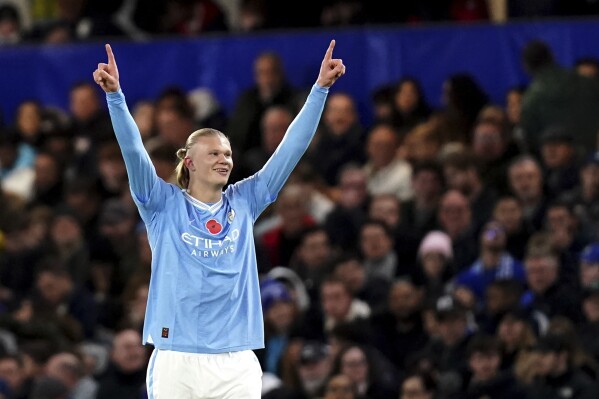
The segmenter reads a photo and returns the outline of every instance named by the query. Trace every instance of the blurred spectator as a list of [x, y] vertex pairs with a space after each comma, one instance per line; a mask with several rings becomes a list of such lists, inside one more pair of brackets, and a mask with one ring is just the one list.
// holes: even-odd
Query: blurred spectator
[[490, 218], [497, 194], [493, 186], [484, 184], [481, 178], [480, 169], [480, 161], [471, 154], [467, 152], [457, 152], [447, 156], [443, 163], [443, 170], [448, 189], [458, 190], [468, 199], [472, 213], [472, 219], [473, 229], [478, 230]]
[[493, 210], [493, 220], [499, 223], [505, 232], [507, 240], [506, 245], [506, 250], [514, 257], [520, 261], [524, 258], [527, 242], [533, 231], [532, 227], [524, 220], [522, 206], [518, 200], [514, 196], [506, 195], [498, 199]]
[[332, 1], [327, 1], [323, 7], [320, 18], [321, 25], [326, 27], [335, 26], [344, 26], [357, 24], [363, 22], [364, 14], [363, 10], [364, 6], [363, 2], [358, 0], [334, 0]]
[[175, 33], [185, 36], [195, 36], [205, 32], [222, 31], [227, 30], [225, 15], [218, 3], [208, 0], [175, 0], [166, 3], [165, 30], [169, 33]]
[[302, 233], [297, 246], [292, 257], [289, 262], [289, 268], [296, 272], [303, 281], [312, 301], [318, 299], [318, 290], [325, 277], [330, 274], [332, 266], [334, 251], [331, 246], [329, 237], [325, 229], [319, 226], [306, 227]]
[[357, 388], [360, 397], [366, 397], [370, 399], [375, 399], [392, 398], [397, 397], [398, 390], [396, 386], [397, 377], [390, 370], [386, 370], [379, 367], [368, 354], [364, 347], [357, 345], [350, 345], [342, 350], [337, 356], [336, 363], [333, 369], [333, 374], [339, 372], [344, 375], [348, 376], [353, 383]]
[[68, 352], [59, 352], [51, 357], [46, 364], [46, 375], [60, 381], [66, 386], [70, 393], [69, 398], [76, 399], [95, 399], [98, 387], [97, 382], [90, 377], [85, 375], [85, 370], [82, 362], [80, 358], [73, 354]]
[[323, 281], [320, 287], [320, 297], [324, 320], [324, 331], [329, 332], [337, 325], [342, 323], [355, 322], [369, 318], [371, 314], [371, 310], [366, 303], [354, 297], [348, 287], [340, 280], [330, 277]]
[[369, 199], [367, 189], [367, 179], [364, 170], [359, 166], [355, 164], [348, 164], [341, 170], [338, 185], [337, 204], [334, 209], [330, 212], [325, 221], [325, 227], [328, 232], [333, 244], [345, 251], [355, 250], [357, 246], [359, 232], [361, 226], [367, 217], [367, 204]]
[[369, 216], [370, 220], [380, 221], [386, 224], [392, 236], [394, 244], [394, 249], [397, 255], [398, 263], [407, 265], [407, 269], [416, 262], [416, 251], [420, 238], [410, 230], [404, 228], [401, 223], [401, 207], [399, 199], [394, 194], [380, 194], [372, 197], [369, 206]]
[[357, 390], [353, 382], [350, 377], [344, 374], [337, 374], [330, 377], [325, 387], [325, 393], [323, 399], [357, 399], [359, 398]]
[[42, 377], [35, 382], [31, 395], [30, 394], [29, 399], [69, 399], [69, 391], [67, 387], [60, 381], [54, 378], [50, 377]]
[[495, 281], [505, 279], [514, 279], [524, 283], [525, 277], [524, 269], [522, 264], [505, 251], [506, 241], [506, 234], [502, 227], [496, 222], [489, 222], [482, 230], [480, 236], [480, 253], [479, 257], [469, 269], [463, 271], [457, 275], [454, 282], [457, 287], [466, 287], [474, 294], [479, 305], [483, 303], [484, 299], [484, 295], [489, 285]]
[[368, 135], [366, 148], [368, 160], [364, 168], [368, 181], [368, 191], [370, 195], [387, 193], [396, 195], [401, 200], [411, 199], [412, 193], [410, 182], [412, 170], [410, 165], [404, 160], [398, 158], [398, 151], [400, 142], [396, 131], [391, 125], [385, 124], [381, 124], [372, 128]]
[[[96, 145], [101, 141], [107, 139], [112, 139], [114, 135], [111, 122], [108, 114], [106, 110], [102, 109], [100, 97], [96, 87], [88, 82], [81, 82], [72, 86], [69, 95], [69, 110], [71, 115], [73, 128], [76, 142], [75, 146], [77, 154], [81, 157], [92, 156]], [[93, 165], [93, 158], [88, 160], [86, 166], [92, 169]], [[88, 174], [93, 172], [93, 170], [85, 170]]]
[[550, 197], [554, 197], [566, 191], [577, 187], [579, 183], [579, 168], [573, 135], [559, 127], [549, 127], [542, 135], [540, 139], [541, 143], [541, 153], [544, 169], [544, 181], [548, 191], [547, 193]]
[[280, 216], [280, 224], [274, 226], [265, 232], [258, 238], [259, 242], [267, 257], [271, 267], [280, 266], [288, 266], [293, 254], [300, 243], [303, 233], [305, 229], [314, 225], [315, 223], [313, 219], [309, 214], [304, 199], [304, 193], [301, 187], [293, 184], [289, 184], [283, 188], [275, 204], [276, 213]]
[[540, 398], [559, 397], [564, 392], [568, 392], [571, 397], [585, 399], [595, 398], [599, 394], [594, 382], [587, 376], [579, 370], [572, 366], [572, 353], [569, 349], [567, 344], [563, 338], [555, 335], [548, 335], [541, 338], [535, 349], [538, 355], [537, 370], [537, 376], [529, 390], [528, 397], [532, 399]]
[[416, 164], [422, 162], [428, 162], [436, 160], [444, 143], [442, 120], [438, 117], [432, 117], [426, 122], [421, 123], [415, 126], [404, 138], [400, 148], [400, 153], [404, 159], [412, 164]]
[[520, 387], [512, 374], [508, 371], [500, 371], [501, 357], [501, 350], [500, 343], [494, 337], [482, 335], [476, 335], [469, 343], [467, 352], [469, 368], [472, 374], [468, 383], [464, 390], [464, 398], [473, 399], [483, 397], [494, 399], [510, 398], [517, 399], [522, 399], [526, 398], [525, 391]]
[[538, 40], [533, 40], [526, 45], [522, 51], [522, 58], [526, 71], [531, 75], [533, 80], [524, 95], [522, 106], [522, 122], [529, 148], [534, 149], [538, 145], [540, 136], [548, 127], [556, 125], [562, 126], [568, 131], [575, 132], [575, 144], [585, 149], [595, 148], [597, 144], [596, 134], [599, 129], [599, 115], [594, 111], [599, 105], [599, 81], [587, 79], [571, 71], [567, 71], [556, 63], [553, 55], [546, 43]]
[[415, 398], [428, 399], [435, 399], [437, 396], [437, 383], [434, 377], [428, 373], [415, 373], [407, 376], [402, 382], [400, 399], [411, 399]]
[[505, 108], [507, 119], [509, 125], [512, 130], [516, 127], [520, 125], [521, 121], [521, 112], [522, 100], [523, 94], [525, 90], [523, 87], [517, 86], [509, 89], [506, 94], [505, 101]]
[[453, 257], [453, 250], [450, 237], [444, 232], [437, 230], [432, 230], [423, 237], [418, 250], [418, 261], [421, 269], [417, 276], [421, 278], [425, 291], [427, 299], [432, 300], [436, 299], [446, 292], [447, 285], [453, 274], [453, 269], [452, 265]]
[[147, 363], [146, 351], [141, 342], [141, 335], [137, 332], [133, 330], [124, 330], [116, 334], [112, 343], [112, 348], [109, 366], [105, 373], [98, 379], [99, 386], [97, 394], [97, 399], [128, 399], [138, 397], [145, 382], [145, 378]]
[[193, 110], [187, 98], [182, 90], [176, 87], [169, 87], [162, 91], [156, 103], [154, 114], [155, 116], [155, 123], [157, 135], [164, 143], [177, 148], [183, 147], [189, 134], [195, 130], [196, 126], [194, 120]]
[[418, 124], [426, 121], [430, 114], [431, 110], [424, 97], [424, 93], [418, 81], [413, 78], [408, 77], [402, 79], [397, 83], [393, 99], [393, 106], [391, 120], [393, 124], [402, 138], [406, 133], [414, 128]]
[[260, 133], [260, 121], [265, 110], [272, 105], [283, 105], [293, 110], [297, 109], [296, 91], [286, 81], [283, 63], [281, 59], [275, 52], [264, 52], [255, 58], [253, 67], [254, 85], [241, 93], [237, 98], [226, 132], [235, 151], [241, 154], [249, 149], [260, 145], [261, 140]]
[[590, 78], [595, 78], [599, 77], [599, 59], [592, 57], [583, 57], [576, 60], [575, 65], [575, 70], [579, 75], [584, 76]]
[[35, 289], [31, 301], [27, 300], [22, 303], [20, 311], [22, 320], [26, 322], [41, 322], [46, 323], [49, 329], [56, 331], [71, 342], [77, 342], [85, 338], [92, 339], [95, 335], [97, 316], [97, 308], [90, 293], [85, 289], [75, 285], [67, 271], [57, 266], [48, 263], [42, 265], [36, 276], [35, 283]]
[[368, 275], [362, 262], [355, 256], [349, 255], [338, 260], [335, 265], [333, 271], [333, 276], [342, 281], [350, 291], [353, 296], [367, 303], [373, 311], [381, 308], [386, 307], [388, 294], [390, 285], [389, 281], [382, 277], [374, 275]]
[[558, 279], [560, 266], [559, 258], [552, 252], [545, 236], [532, 236], [529, 245], [529, 249], [525, 259], [525, 267], [528, 290], [523, 296], [521, 301], [523, 305], [534, 311], [542, 313], [548, 317], [559, 315], [569, 318], [576, 323], [582, 319], [577, 294], [568, 285], [563, 283]]
[[587, 158], [581, 167], [580, 172], [580, 186], [563, 194], [561, 198], [566, 202], [571, 204], [577, 217], [582, 221], [588, 221], [592, 223], [596, 226], [599, 225], [599, 152], [595, 152]]
[[156, 171], [158, 177], [169, 183], [176, 184], [176, 175], [175, 171], [176, 163], [176, 154], [177, 148], [174, 146], [164, 142], [161, 140], [153, 140], [147, 143], [146, 148]]
[[476, 259], [478, 252], [476, 242], [476, 233], [473, 228], [471, 208], [467, 199], [462, 193], [456, 190], [449, 190], [442, 197], [439, 204], [437, 217], [441, 228], [451, 239], [452, 243], [454, 265], [457, 270], [465, 269], [469, 265]]
[[38, 148], [42, 145], [43, 134], [47, 133], [47, 126], [49, 121], [45, 120], [41, 104], [34, 100], [27, 100], [19, 104], [16, 112], [14, 128], [16, 134], [22, 143], [28, 145], [33, 148]]
[[465, 143], [469, 142], [469, 133], [480, 111], [488, 101], [488, 96], [470, 74], [453, 74], [443, 84], [443, 103], [444, 107], [443, 116], [443, 130], [445, 137], [445, 141], [455, 141]]
[[11, 392], [11, 397], [15, 399], [28, 399], [33, 384], [33, 380], [26, 375], [24, 361], [21, 355], [6, 355], [0, 358], [0, 379], [6, 382]]
[[384, 84], [377, 87], [370, 94], [372, 109], [371, 113], [375, 124], [392, 121], [394, 109], [394, 100], [396, 89], [394, 84]]
[[580, 286], [584, 289], [599, 286], [599, 242], [595, 242], [590, 244], [584, 248], [580, 255], [579, 261], [580, 281]]
[[334, 209], [335, 205], [331, 197], [334, 195], [331, 193], [333, 189], [326, 185], [319, 171], [306, 162], [300, 161], [289, 178], [288, 183], [294, 183], [300, 185], [305, 194], [309, 212], [318, 224], [323, 224], [330, 212]]
[[64, 205], [55, 211], [54, 216], [49, 226], [50, 252], [63, 267], [68, 271], [73, 282], [77, 286], [83, 286], [87, 284], [90, 277], [89, 270], [89, 252], [80, 220], [73, 210]]
[[433, 361], [438, 366], [439, 376], [439, 390], [446, 395], [450, 395], [458, 392], [463, 385], [464, 380], [464, 376], [467, 370], [467, 358], [466, 354], [467, 346], [471, 338], [472, 331], [469, 326], [468, 317], [468, 311], [449, 296], [443, 296], [437, 301], [435, 312], [439, 330], [439, 339], [431, 341], [424, 351]]
[[274, 105], [267, 108], [261, 118], [260, 129], [261, 136], [260, 145], [252, 148], [242, 154], [238, 168], [238, 173], [241, 178], [249, 177], [261, 169], [275, 151], [282, 140], [289, 126], [293, 120], [294, 115], [288, 108], [278, 105]]
[[[507, 370], [514, 369], [515, 364], [521, 354], [530, 350], [536, 343], [536, 337], [535, 332], [532, 326], [532, 320], [530, 314], [524, 310], [516, 308], [505, 313], [501, 319], [497, 328], [497, 337], [501, 343], [503, 352], [502, 369]], [[546, 323], [548, 319], [543, 319]]]
[[428, 342], [428, 337], [424, 330], [420, 312], [424, 293], [410, 281], [405, 279], [395, 281], [392, 285], [388, 297], [386, 310], [372, 316], [371, 323], [374, 332], [372, 342], [375, 347], [382, 353], [401, 371], [405, 370], [408, 360], [411, 356], [424, 348]]
[[412, 265], [400, 264], [398, 261], [398, 256], [394, 249], [394, 238], [388, 226], [382, 222], [374, 220], [369, 220], [364, 223], [361, 228], [359, 234], [360, 246], [364, 266], [368, 277], [373, 276], [377, 276], [391, 283], [397, 276], [410, 274]]
[[329, 348], [323, 343], [316, 341], [306, 341], [302, 346], [299, 355], [299, 360], [297, 368], [301, 388], [307, 398], [315, 397], [320, 394], [332, 369], [333, 361], [331, 357]]
[[266, 27], [267, 17], [266, 1], [262, 0], [242, 0], [239, 9], [239, 23], [236, 27], [239, 31], [247, 33], [264, 29]]
[[135, 122], [138, 127], [141, 136], [143, 141], [145, 142], [156, 134], [155, 118], [155, 114], [156, 108], [152, 101], [146, 100], [142, 100], [137, 102], [133, 108], [132, 113]]
[[510, 188], [515, 196], [521, 204], [525, 221], [531, 225], [536, 230], [540, 229], [546, 212], [547, 202], [543, 185], [542, 170], [537, 160], [529, 155], [522, 155], [511, 162], [508, 171], [508, 176]]
[[485, 290], [484, 303], [484, 308], [479, 310], [476, 321], [479, 327], [479, 331], [491, 334], [496, 333], [499, 324], [505, 314], [518, 308], [525, 287], [522, 282], [515, 279], [498, 279], [489, 284]]
[[349, 94], [341, 93], [334, 93], [328, 97], [323, 114], [320, 128], [308, 154], [311, 164], [319, 171], [327, 184], [334, 185], [338, 178], [342, 167], [351, 162], [361, 164], [365, 162], [364, 144], [365, 132], [360, 123], [354, 99]]
[[117, 142], [114, 140], [106, 140], [97, 146], [97, 158], [96, 163], [98, 170], [98, 176], [100, 180], [100, 185], [102, 197], [106, 199], [113, 197], [118, 197], [122, 194], [128, 192], [128, 184], [127, 171], [124, 160]]
[[11, 5], [3, 4], [5, 5], [0, 5], [0, 46], [5, 45], [13, 45], [19, 43], [22, 35], [21, 28], [21, 21], [17, 9]]
[[593, 284], [593, 285], [585, 287], [582, 292], [582, 308], [584, 316], [584, 322], [576, 329], [579, 333], [581, 344], [584, 351], [593, 358], [595, 362], [599, 362], [599, 343], [597, 340], [597, 334], [599, 334], [599, 284]]
[[427, 232], [431, 230], [437, 225], [436, 216], [436, 212], [443, 189], [444, 181], [441, 168], [436, 162], [421, 162], [414, 165], [412, 175], [412, 186], [414, 194], [412, 199], [402, 202], [400, 208], [401, 214], [400, 219], [402, 227], [406, 230], [414, 233], [417, 237], [421, 237]]
[[289, 291], [284, 283], [274, 280], [269, 279], [261, 282], [261, 290], [262, 306], [264, 315], [265, 331], [265, 346], [264, 350], [259, 350], [257, 354], [264, 372], [280, 375], [280, 362], [288, 343], [290, 330], [298, 314], [297, 308]]
[[482, 119], [477, 121], [473, 129], [472, 136], [472, 143], [473, 153], [479, 161], [481, 179], [489, 186], [500, 193], [504, 193], [508, 191], [508, 185], [506, 176], [508, 167], [510, 162], [518, 153], [518, 149], [510, 136], [505, 123], [489, 119]]

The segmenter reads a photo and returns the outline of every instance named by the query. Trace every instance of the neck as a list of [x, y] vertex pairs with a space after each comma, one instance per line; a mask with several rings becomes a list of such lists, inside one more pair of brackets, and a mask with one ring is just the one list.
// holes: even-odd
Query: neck
[[501, 257], [502, 253], [501, 251], [493, 251], [485, 249], [484, 248], [481, 254], [481, 259], [485, 269], [490, 269], [496, 266], [497, 266], [498, 263]]
[[222, 186], [202, 187], [197, 184], [193, 184], [190, 181], [187, 191], [189, 195], [198, 200], [205, 203], [213, 203], [217, 202], [221, 199], [222, 193]]

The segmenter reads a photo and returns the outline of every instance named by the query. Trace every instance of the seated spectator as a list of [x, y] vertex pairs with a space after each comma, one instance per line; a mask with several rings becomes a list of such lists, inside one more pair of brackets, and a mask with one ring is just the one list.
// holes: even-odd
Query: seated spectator
[[351, 292], [353, 296], [367, 303], [373, 311], [385, 307], [390, 286], [390, 282], [385, 278], [375, 275], [367, 275], [364, 265], [357, 256], [347, 255], [337, 260], [334, 266], [333, 275], [344, 283]]
[[579, 167], [577, 153], [574, 144], [574, 136], [563, 128], [556, 126], [547, 129], [540, 138], [541, 146], [540, 150], [542, 161], [544, 168], [544, 181], [547, 188], [547, 195], [553, 198], [561, 194], [578, 186], [579, 182]]
[[581, 316], [577, 293], [568, 285], [563, 283], [559, 280], [560, 268], [560, 259], [551, 250], [546, 236], [539, 235], [531, 238], [528, 252], [525, 259], [525, 269], [528, 288], [521, 300], [522, 305], [533, 311], [537, 311], [549, 318], [559, 315], [565, 316], [576, 323], [581, 320]]
[[365, 160], [364, 144], [365, 134], [364, 128], [360, 123], [355, 101], [348, 93], [334, 93], [328, 97], [322, 117], [322, 125], [319, 129], [313, 146], [308, 151], [308, 158], [315, 169], [319, 171], [327, 184], [331, 186], [335, 184], [343, 166], [349, 163], [363, 164]]
[[316, 341], [306, 341], [302, 346], [299, 353], [297, 368], [301, 389], [305, 396], [303, 397], [314, 397], [320, 394], [325, 387], [326, 381], [333, 367], [333, 360], [331, 356], [329, 348], [323, 343]]
[[501, 359], [501, 350], [500, 343], [494, 337], [482, 335], [476, 335], [469, 343], [467, 351], [469, 368], [472, 374], [467, 384], [464, 388], [463, 397], [466, 399], [477, 399], [483, 397], [494, 399], [501, 399], [505, 398], [516, 399], [522, 399], [526, 398], [524, 390], [519, 385], [510, 371], [500, 371]]
[[430, 373], [421, 373], [409, 374], [402, 382], [400, 399], [410, 399], [418, 397], [424, 399], [435, 399], [437, 396], [437, 383]]
[[397, 276], [408, 275], [412, 272], [411, 265], [399, 264], [398, 257], [394, 249], [394, 242], [393, 237], [387, 225], [378, 221], [372, 220], [364, 223], [361, 228], [359, 237], [360, 243], [360, 248], [365, 269], [368, 277], [373, 276], [377, 276], [382, 278], [389, 282], [393, 281]]
[[419, 82], [413, 78], [407, 77], [402, 79], [396, 84], [393, 100], [393, 113], [390, 119], [402, 138], [406, 133], [414, 128], [418, 124], [426, 121], [430, 114], [431, 110], [425, 99], [424, 94]]
[[410, 183], [412, 171], [410, 164], [398, 157], [398, 152], [400, 141], [397, 133], [391, 125], [385, 124], [379, 124], [371, 129], [368, 135], [366, 144], [367, 160], [364, 170], [366, 174], [368, 182], [368, 191], [370, 195], [387, 193], [396, 195], [401, 200], [406, 200], [412, 197], [412, 191]]
[[541, 168], [537, 160], [532, 157], [527, 155], [523, 155], [513, 160], [509, 167], [508, 172], [509, 185], [514, 195], [518, 200], [522, 207], [525, 221], [537, 230], [541, 229], [544, 216], [546, 211], [547, 201], [544, 191], [542, 173]]
[[70, 393], [70, 398], [75, 399], [95, 399], [98, 386], [97, 382], [91, 377], [86, 375], [82, 360], [77, 356], [68, 352], [59, 352], [51, 357], [46, 364], [46, 375], [60, 381], [66, 386]]
[[367, 218], [367, 204], [369, 200], [367, 190], [367, 180], [365, 172], [358, 165], [350, 164], [344, 167], [340, 173], [338, 185], [337, 204], [334, 209], [330, 212], [325, 221], [325, 227], [328, 232], [333, 244], [345, 251], [352, 251], [357, 247], [358, 237], [361, 226]]
[[[530, 350], [536, 343], [536, 337], [535, 332], [532, 326], [532, 321], [531, 314], [524, 310], [518, 308], [514, 308], [503, 315], [497, 328], [497, 337], [502, 346], [502, 361], [501, 368], [504, 370], [512, 370], [521, 354]], [[544, 318], [543, 320], [545, 324], [549, 322]]]
[[371, 308], [364, 302], [355, 298], [342, 281], [338, 280], [333, 277], [330, 277], [323, 281], [320, 288], [320, 296], [321, 306], [323, 313], [323, 324], [325, 333], [331, 331], [335, 326], [341, 323], [354, 322], [369, 318], [371, 314]]
[[388, 297], [386, 309], [372, 316], [371, 321], [373, 332], [372, 344], [391, 361], [399, 371], [403, 371], [407, 366], [407, 360], [414, 354], [420, 351], [428, 344], [429, 340], [424, 328], [420, 311], [423, 303], [422, 291], [408, 280], [397, 280], [392, 285]]
[[354, 383], [352, 381], [349, 376], [342, 374], [337, 374], [330, 377], [325, 386], [325, 393], [323, 399], [357, 399], [359, 398], [357, 390]]
[[350, 345], [342, 350], [338, 355], [333, 369], [333, 373], [340, 373], [349, 377], [356, 387], [360, 397], [367, 397], [370, 399], [380, 399], [397, 397], [398, 387], [396, 386], [397, 376], [393, 374], [391, 370], [382, 369], [378, 367], [369, 356], [367, 351], [359, 345]]
[[572, 205], [575, 213], [581, 221], [586, 221], [599, 225], [599, 150], [588, 157], [580, 168], [580, 186], [568, 192], [564, 193], [561, 198], [566, 202]]
[[413, 168], [412, 178], [411, 182], [414, 194], [412, 199], [402, 202], [400, 208], [401, 213], [400, 220], [403, 229], [414, 233], [415, 237], [421, 237], [437, 225], [436, 216], [436, 210], [440, 200], [444, 185], [444, 181], [441, 168], [435, 161], [424, 162], [416, 163]]
[[476, 231], [485, 224], [490, 218], [494, 204], [497, 198], [497, 194], [494, 188], [484, 184], [481, 178], [480, 171], [479, 160], [467, 152], [456, 152], [447, 156], [443, 162], [443, 170], [448, 189], [459, 191], [468, 199], [472, 213], [472, 221], [473, 227]]
[[28, 399], [33, 383], [33, 378], [27, 375], [23, 357], [19, 354], [15, 355], [5, 355], [0, 358], [0, 379], [6, 382], [11, 392], [12, 398], [17, 399]]
[[595, 382], [593, 381], [581, 371], [573, 366], [572, 354], [569, 349], [567, 344], [563, 338], [555, 335], [546, 335], [540, 339], [535, 349], [538, 359], [535, 364], [536, 368], [536, 377], [533, 382], [528, 391], [528, 398], [535, 399], [544, 399], [554, 397], [560, 397], [563, 392], [569, 392], [573, 398], [590, 399], [599, 396]]
[[145, 381], [147, 362], [146, 351], [141, 342], [141, 336], [137, 331], [131, 330], [123, 330], [115, 335], [112, 345], [110, 363], [105, 373], [98, 378], [99, 388], [97, 394], [97, 399], [129, 399], [139, 397], [141, 391]]
[[522, 207], [520, 203], [514, 196], [508, 195], [498, 198], [493, 211], [493, 220], [500, 224], [505, 232], [507, 240], [505, 249], [510, 255], [519, 260], [524, 258], [527, 243], [533, 232], [532, 227], [524, 220]]
[[416, 275], [414, 280], [422, 279], [422, 285], [425, 290], [427, 299], [431, 300], [435, 300], [443, 294], [446, 293], [447, 285], [453, 275], [453, 268], [452, 264], [453, 258], [453, 252], [451, 240], [447, 234], [441, 231], [436, 230], [428, 233], [421, 242], [418, 251], [418, 258], [420, 269]]
[[479, 307], [484, 303], [484, 297], [487, 287], [494, 281], [505, 279], [514, 279], [524, 283], [525, 279], [525, 272], [522, 264], [505, 251], [506, 241], [506, 234], [502, 227], [496, 222], [492, 222], [487, 224], [480, 234], [480, 256], [469, 269], [463, 271], [456, 276], [454, 283], [456, 287], [467, 287], [475, 296]]
[[456, 190], [448, 190], [442, 197], [439, 204], [437, 217], [441, 228], [451, 239], [454, 264], [457, 271], [466, 269], [477, 257], [476, 233], [472, 223], [472, 214], [471, 207], [466, 197], [460, 192]]

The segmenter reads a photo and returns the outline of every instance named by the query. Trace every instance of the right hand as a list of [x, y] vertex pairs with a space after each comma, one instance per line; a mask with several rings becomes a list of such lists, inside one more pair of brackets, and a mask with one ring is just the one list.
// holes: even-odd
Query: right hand
[[98, 63], [98, 68], [94, 71], [93, 76], [96, 83], [107, 93], [111, 92], [115, 92], [119, 90], [119, 76], [118, 69], [116, 63], [115, 58], [110, 45], [106, 44], [105, 46], [108, 57], [108, 64], [102, 63]]

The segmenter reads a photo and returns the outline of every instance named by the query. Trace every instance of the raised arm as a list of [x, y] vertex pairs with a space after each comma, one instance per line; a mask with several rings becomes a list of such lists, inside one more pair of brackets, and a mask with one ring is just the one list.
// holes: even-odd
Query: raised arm
[[107, 102], [113, 126], [125, 162], [132, 193], [137, 202], [143, 205], [148, 203], [152, 189], [158, 181], [154, 166], [144, 147], [139, 130], [127, 107], [124, 95], [119, 84], [119, 74], [115, 58], [110, 45], [106, 44], [106, 50], [108, 57], [108, 64], [100, 63], [93, 74], [94, 80], [106, 93]]
[[345, 73], [345, 67], [341, 59], [332, 58], [336, 40], [332, 40], [325, 54], [316, 83], [313, 86], [304, 106], [289, 127], [282, 142], [262, 169], [258, 171], [256, 176], [264, 180], [272, 197], [276, 196], [308, 147], [315, 133], [322, 113], [329, 88]]

